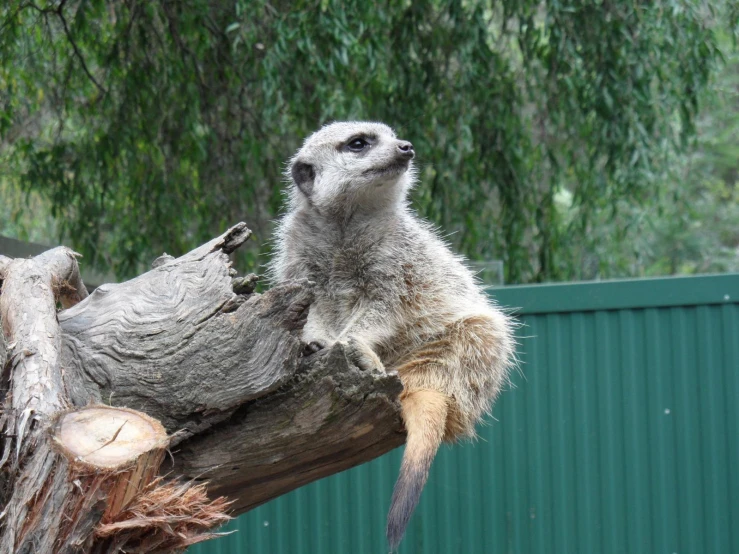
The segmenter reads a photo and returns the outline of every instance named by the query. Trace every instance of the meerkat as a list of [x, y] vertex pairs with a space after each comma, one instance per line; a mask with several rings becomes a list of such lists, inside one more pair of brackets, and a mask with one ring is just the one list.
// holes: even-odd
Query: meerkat
[[317, 348], [343, 340], [354, 361], [361, 367], [397, 373], [404, 387], [399, 399], [407, 436], [406, 446], [388, 514], [387, 537], [391, 550], [395, 550], [417, 505], [432, 462], [442, 441], [474, 436], [476, 423], [489, 411], [514, 362], [513, 320], [492, 302], [460, 257], [453, 254], [431, 225], [414, 214], [407, 199], [416, 179], [413, 144], [397, 138], [391, 128], [379, 122], [338, 122], [326, 126], [309, 136], [289, 164], [286, 176], [289, 182], [288, 209], [280, 221], [275, 236], [275, 253], [269, 269], [273, 282], [305, 278], [315, 283], [316, 296], [303, 331], [302, 341]]

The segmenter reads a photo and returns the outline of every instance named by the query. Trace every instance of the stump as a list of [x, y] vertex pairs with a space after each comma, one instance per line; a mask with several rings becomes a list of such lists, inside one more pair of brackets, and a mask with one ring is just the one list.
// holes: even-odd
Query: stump
[[[27, 499], [28, 514], [23, 531], [23, 547], [16, 552], [52, 552], [56, 554], [87, 552], [98, 554], [130, 553], [171, 552], [215, 536], [201, 531], [229, 520], [224, 514], [227, 504], [224, 499], [209, 501], [203, 486], [194, 486], [189, 483], [164, 483], [158, 473], [170, 440], [161, 424], [147, 415], [130, 409], [101, 406], [91, 406], [82, 409], [62, 412], [55, 416], [49, 429], [50, 440], [39, 444], [32, 462], [42, 461], [54, 468], [51, 480], [39, 496]], [[50, 527], [47, 522], [55, 520], [60, 523]]]
[[158, 473], [168, 445], [168, 437], [162, 425], [145, 414], [128, 409], [103, 406], [92, 406], [83, 409], [59, 414], [51, 429], [52, 440], [57, 449], [66, 459], [71, 471], [70, 478], [76, 483], [79, 494], [78, 507], [86, 505], [90, 494], [102, 493], [105, 504], [103, 521], [114, 520], [130, 503], [134, 497], [150, 485]]

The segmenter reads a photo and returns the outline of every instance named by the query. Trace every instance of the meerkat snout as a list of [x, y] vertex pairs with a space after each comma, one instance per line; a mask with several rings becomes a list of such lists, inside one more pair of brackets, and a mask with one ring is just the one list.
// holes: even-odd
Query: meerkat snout
[[398, 151], [400, 156], [409, 159], [413, 159], [415, 155], [414, 149], [412, 143], [405, 141], [400, 141], [397, 146]]

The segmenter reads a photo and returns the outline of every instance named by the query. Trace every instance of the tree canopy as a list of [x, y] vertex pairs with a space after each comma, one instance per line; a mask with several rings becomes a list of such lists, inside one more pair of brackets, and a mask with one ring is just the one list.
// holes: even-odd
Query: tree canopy
[[[306, 1], [126, 0], [114, 3], [101, 0], [8, 0], [0, 11], [0, 185], [47, 201], [61, 236], [93, 263], [129, 277], [164, 250], [178, 255], [239, 220], [247, 220], [261, 246], [238, 260], [243, 267], [264, 263], [271, 226], [282, 201], [284, 163], [305, 136], [322, 124], [337, 119], [382, 119], [417, 147], [420, 183], [412, 199], [419, 212], [439, 225], [456, 248], [475, 260], [503, 259], [508, 283], [627, 274], [641, 253], [608, 249], [608, 243], [631, 240], [639, 208], [677, 209], [675, 181], [692, 146], [701, 103], [721, 58], [720, 48], [737, 28], [738, 9], [730, 3], [683, 0], [648, 2], [424, 0], [410, 2]], [[648, 267], [669, 273], [664, 254]], [[704, 181], [688, 197], [707, 193]], [[736, 194], [730, 178], [728, 189], [716, 194]]]

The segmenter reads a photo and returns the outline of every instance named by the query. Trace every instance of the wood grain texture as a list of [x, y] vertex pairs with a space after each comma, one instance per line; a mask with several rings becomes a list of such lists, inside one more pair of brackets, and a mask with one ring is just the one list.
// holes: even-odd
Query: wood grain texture
[[117, 285], [102, 285], [87, 300], [58, 315], [64, 333], [62, 353], [63, 365], [84, 376], [84, 388], [71, 389], [71, 400], [76, 405], [101, 402], [140, 410], [161, 421], [170, 433], [178, 432], [177, 441], [201, 431], [226, 418], [245, 402], [275, 390], [296, 372], [302, 347], [297, 335], [304, 322], [312, 297], [311, 288], [304, 283], [282, 286], [261, 295], [242, 295], [234, 293], [227, 249], [233, 247], [234, 239], [227, 233], [222, 239], [162, 265], [133, 280]]

